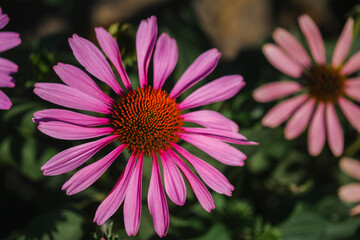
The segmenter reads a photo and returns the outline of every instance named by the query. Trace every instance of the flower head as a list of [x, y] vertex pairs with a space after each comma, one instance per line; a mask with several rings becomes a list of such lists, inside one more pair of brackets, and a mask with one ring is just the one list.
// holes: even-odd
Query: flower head
[[[13, 62], [3, 58], [0, 58], [0, 87], [9, 87], [11, 88], [15, 86], [13, 78], [9, 75], [12, 73], [16, 73], [19, 67]], [[0, 32], [0, 52], [2, 52], [13, 48], [19, 45], [21, 41], [18, 33], [12, 32]], [[9, 109], [12, 105], [10, 100], [0, 89], [0, 109], [5, 110]], [[9, 22], [9, 18], [7, 14], [3, 14], [0, 7], [0, 29], [4, 28]]]
[[299, 18], [299, 25], [306, 39], [312, 55], [312, 59], [294, 36], [284, 29], [278, 29], [272, 34], [276, 44], [267, 44], [262, 48], [266, 57], [272, 65], [282, 72], [291, 77], [298, 79], [300, 81], [282, 81], [266, 84], [255, 90], [253, 96], [258, 102], [266, 102], [289, 96], [296, 95], [278, 104], [265, 115], [262, 121], [263, 125], [270, 127], [276, 127], [288, 119], [285, 129], [285, 138], [292, 139], [298, 137], [309, 125], [308, 136], [308, 148], [311, 155], [316, 156], [322, 151], [326, 138], [335, 157], [341, 155], [343, 151], [344, 137], [335, 108], [338, 105], [346, 117], [357, 131], [360, 132], [360, 107], [352, 101], [360, 101], [360, 78], [350, 76], [360, 69], [360, 51], [345, 61], [352, 43], [354, 20], [350, 18], [346, 23], [334, 51], [331, 63], [326, 63], [324, 43], [320, 31], [309, 16], [304, 15]]
[[[113, 189], [96, 211], [94, 222], [102, 224], [117, 211], [120, 205], [124, 202], [124, 222], [128, 235], [136, 235], [140, 222], [143, 162], [146, 156], [152, 159], [152, 173], [147, 197], [149, 210], [152, 216], [156, 232], [161, 237], [166, 235], [169, 223], [169, 215], [165, 191], [170, 199], [177, 205], [183, 205], [186, 198], [186, 189], [182, 173], [186, 178], [203, 208], [210, 212], [215, 206], [211, 195], [200, 179], [191, 171], [185, 161], [192, 165], [206, 184], [216, 192], [230, 196], [234, 188], [220, 172], [209, 164], [193, 155], [177, 143], [181, 140], [194, 145], [222, 163], [237, 166], [243, 166], [246, 155], [227, 143], [242, 144], [254, 144], [238, 133], [238, 125], [217, 112], [206, 110], [185, 112], [189, 109], [227, 99], [235, 95], [245, 84], [240, 75], [225, 76], [206, 84], [195, 91], [182, 101], [178, 103], [178, 96], [212, 72], [220, 57], [220, 53], [215, 49], [208, 50], [196, 59], [184, 73], [169, 93], [163, 90], [162, 86], [173, 70], [177, 62], [178, 52], [176, 41], [164, 33], [157, 39], [157, 26], [155, 16], [142, 21], [137, 32], [136, 41], [140, 88], [134, 89], [124, 68], [116, 41], [104, 28], [95, 28], [97, 39], [102, 49], [116, 70], [124, 85], [124, 89], [119, 85], [109, 64], [99, 49], [89, 41], [76, 35], [68, 40], [76, 58], [90, 74], [109, 85], [118, 96], [114, 99], [106, 95], [85, 72], [74, 66], [61, 63], [54, 67], [57, 74], [65, 84], [47, 83], [36, 83], [34, 92], [43, 99], [62, 106], [75, 109], [101, 113], [104, 117], [98, 117], [62, 109], [47, 109], [34, 113], [34, 121], [39, 124], [38, 129], [51, 137], [67, 140], [101, 138], [66, 150], [57, 154], [41, 168], [45, 175], [56, 175], [68, 172], [80, 166], [105, 146], [114, 141], [119, 142], [119, 146], [103, 158], [83, 168], [73, 175], [62, 187], [69, 195], [82, 191], [98, 179], [114, 161], [125, 148], [131, 152], [131, 156]], [[153, 67], [153, 82], [149, 83], [148, 69], [154, 46]], [[160, 173], [160, 162], [163, 168], [165, 192]], [[196, 123], [200, 127], [186, 127], [186, 122]]]

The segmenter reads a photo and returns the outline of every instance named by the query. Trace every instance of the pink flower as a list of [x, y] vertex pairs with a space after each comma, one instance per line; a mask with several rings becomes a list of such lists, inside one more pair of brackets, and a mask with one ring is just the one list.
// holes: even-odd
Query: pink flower
[[[360, 202], [360, 183], [352, 183], [348, 184], [345, 184], [347, 185], [341, 187], [338, 192], [339, 197], [344, 201], [351, 203]], [[345, 157], [341, 159], [339, 164], [341, 169], [350, 176], [358, 180], [360, 180], [360, 162], [354, 159]], [[350, 215], [356, 215], [360, 213], [360, 204], [350, 210]]]
[[322, 151], [326, 137], [332, 152], [336, 156], [340, 156], [343, 151], [344, 139], [343, 132], [334, 106], [338, 105], [346, 117], [357, 131], [360, 132], [360, 108], [352, 101], [360, 101], [360, 77], [348, 77], [360, 69], [360, 51], [345, 62], [352, 42], [354, 20], [349, 18], [337, 43], [333, 54], [331, 64], [326, 63], [324, 43], [320, 31], [309, 16], [304, 15], [299, 18], [299, 25], [308, 43], [313, 60], [310, 57], [302, 45], [286, 29], [278, 29], [272, 34], [276, 44], [266, 44], [263, 48], [263, 52], [272, 65], [287, 75], [300, 80], [298, 81], [282, 81], [266, 84], [255, 90], [253, 96], [258, 102], [266, 102], [296, 94], [290, 98], [278, 104], [267, 113], [262, 120], [262, 125], [270, 127], [277, 127], [286, 120], [290, 118], [285, 127], [285, 138], [292, 139], [298, 137], [309, 125], [308, 136], [308, 148], [311, 155], [316, 156]]
[[[13, 62], [3, 58], [0, 58], [0, 87], [8, 87], [12, 88], [15, 86], [14, 79], [9, 75], [12, 73], [16, 73], [19, 67]], [[0, 32], [0, 52], [2, 52], [13, 48], [17, 46], [21, 43], [18, 33], [12, 32]], [[0, 89], [0, 109], [5, 110], [9, 109], [12, 105], [10, 100]], [[9, 18], [7, 14], [3, 14], [0, 7], [0, 29], [4, 28], [7, 24], [9, 22]]]
[[[83, 168], [61, 187], [69, 195], [77, 193], [87, 188], [101, 176], [125, 148], [133, 153], [112, 191], [97, 209], [94, 220], [98, 224], [102, 224], [113, 215], [124, 200], [124, 222], [128, 235], [136, 235], [140, 222], [143, 162], [145, 155], [152, 157], [152, 174], [147, 197], [149, 210], [153, 218], [154, 228], [160, 237], [167, 235], [169, 220], [169, 213], [160, 173], [159, 158], [163, 169], [165, 190], [169, 198], [177, 205], [183, 205], [186, 198], [186, 189], [182, 174], [186, 178], [203, 208], [209, 212], [215, 207], [211, 194], [204, 185], [185, 163], [183, 159], [193, 166], [205, 183], [216, 192], [230, 196], [234, 188], [220, 172], [209, 164], [193, 155], [179, 145], [177, 141], [182, 140], [194, 145], [222, 163], [235, 166], [242, 166], [246, 157], [243, 153], [227, 143], [242, 144], [254, 144], [238, 133], [238, 125], [215, 111], [201, 110], [185, 113], [186, 110], [230, 98], [236, 94], [245, 84], [241, 75], [224, 76], [197, 89], [180, 103], [176, 100], [178, 96], [211, 73], [216, 66], [221, 54], [215, 49], [208, 50], [196, 59], [184, 73], [169, 94], [161, 89], [176, 65], [178, 54], [176, 41], [164, 33], [157, 39], [157, 25], [155, 16], [141, 22], [136, 38], [140, 88], [134, 89], [124, 68], [116, 41], [111, 35], [102, 28], [95, 28], [97, 39], [103, 51], [114, 66], [126, 89], [121, 88], [109, 64], [99, 49], [89, 41], [74, 34], [69, 43], [76, 58], [85, 69], [95, 77], [109, 85], [117, 95], [116, 99], [112, 99], [104, 93], [86, 73], [74, 66], [60, 63], [53, 68], [65, 84], [49, 83], [37, 83], [34, 92], [43, 99], [62, 106], [82, 110], [102, 113], [105, 117], [96, 117], [62, 109], [49, 109], [36, 112], [34, 121], [39, 123], [38, 130], [52, 137], [67, 140], [88, 139], [98, 137], [102, 138], [66, 150], [56, 155], [41, 168], [45, 175], [57, 175], [71, 171], [80, 166], [105, 146], [116, 140], [120, 142], [119, 146], [103, 158]], [[148, 68], [156, 42], [153, 60], [153, 85], [149, 86], [148, 75]], [[186, 122], [198, 124], [203, 127], [184, 127]]]

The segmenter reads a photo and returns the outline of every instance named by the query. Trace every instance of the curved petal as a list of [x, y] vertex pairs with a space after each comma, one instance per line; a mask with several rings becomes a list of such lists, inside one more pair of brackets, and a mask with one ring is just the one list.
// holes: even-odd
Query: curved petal
[[325, 126], [325, 114], [324, 109], [325, 111], [325, 106], [323, 102], [320, 102], [317, 107], [310, 125], [308, 133], [308, 147], [310, 155], [315, 156], [319, 155], [324, 146], [326, 137], [325, 132], [326, 131]]
[[342, 63], [346, 57], [350, 49], [352, 41], [353, 35], [353, 30], [354, 20], [351, 18], [349, 18], [346, 23], [340, 36], [338, 40], [333, 54], [332, 61], [332, 66], [336, 68], [337, 67], [342, 64]]
[[348, 184], [344, 186], [341, 187], [338, 192], [339, 197], [344, 201], [349, 202], [359, 202], [360, 200], [360, 184], [358, 183], [351, 183], [353, 184]]
[[12, 32], [0, 32], [0, 52], [2, 52], [13, 48], [21, 44], [21, 40], [18, 33]]
[[147, 85], [147, 78], [148, 68], [151, 58], [157, 35], [157, 30], [158, 32], [156, 18], [157, 17], [153, 16], [145, 20], [142, 20], [139, 26], [136, 36], [136, 45], [137, 55], [138, 67], [139, 75], [140, 87], [143, 88]]
[[18, 71], [18, 66], [16, 64], [9, 60], [4, 58], [0, 58], [0, 72], [9, 73], [14, 73]]
[[196, 90], [191, 94], [183, 101], [177, 106], [181, 109], [186, 109], [193, 108], [204, 105], [216, 102], [225, 100], [234, 96], [245, 84], [241, 75], [229, 75], [229, 76], [225, 76], [211, 82], [203, 86]]
[[211, 73], [215, 68], [218, 62], [221, 55], [217, 49], [210, 49], [199, 56], [187, 69], [176, 83], [169, 96], [175, 99], [181, 94], [189, 88], [201, 80]]
[[7, 110], [11, 108], [12, 104], [9, 98], [0, 90], [0, 109], [3, 110]]
[[301, 30], [305, 36], [309, 46], [310, 50], [315, 61], [320, 65], [324, 65], [326, 62], [325, 49], [323, 40], [320, 32], [318, 28], [312, 19], [307, 15], [301, 15], [298, 20]]
[[340, 70], [340, 74], [341, 73], [345, 75], [349, 75], [359, 70], [360, 68], [360, 51], [359, 51], [353, 55], [344, 65]]
[[256, 101], [261, 102], [267, 102], [275, 100], [295, 93], [301, 90], [303, 86], [296, 82], [292, 81], [277, 81], [279, 82], [274, 82], [263, 85], [255, 90], [253, 93], [253, 97]]
[[239, 128], [237, 124], [233, 121], [227, 118], [221, 114], [217, 112], [209, 110], [200, 110], [198, 111], [190, 112], [185, 114], [181, 116], [183, 119], [183, 121], [195, 123], [205, 127], [213, 129], [217, 129], [227, 131], [238, 132]]
[[0, 13], [0, 29], [1, 29], [7, 25], [9, 21], [9, 18], [7, 14], [4, 14]]
[[356, 105], [342, 97], [340, 99], [339, 97], [338, 105], [339, 103], [340, 107], [347, 118], [354, 128], [359, 132], [360, 132], [360, 107]]
[[360, 180], [360, 163], [358, 160], [351, 158], [347, 157], [343, 157], [340, 161], [339, 164], [340, 168], [348, 175], [358, 180]]
[[335, 111], [333, 104], [329, 103], [328, 103], [326, 107], [326, 122], [327, 130], [328, 142], [331, 150], [335, 156], [339, 156], [341, 155], [343, 151], [344, 139], [342, 129]]

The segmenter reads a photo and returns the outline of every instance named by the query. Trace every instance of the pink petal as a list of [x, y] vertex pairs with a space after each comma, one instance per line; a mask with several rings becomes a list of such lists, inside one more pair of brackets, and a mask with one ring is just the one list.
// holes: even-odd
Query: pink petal
[[0, 29], [1, 29], [7, 25], [9, 21], [9, 18], [7, 14], [1, 14], [0, 12]]
[[168, 149], [168, 152], [171, 157], [180, 169], [187, 179], [189, 183], [200, 203], [205, 210], [209, 212], [216, 207], [215, 206], [212, 196], [204, 185], [196, 176], [187, 166], [179, 156], [170, 149]]
[[115, 131], [110, 127], [97, 128], [91, 127], [85, 127], [71, 124], [63, 122], [51, 121], [49, 122], [39, 122], [38, 129], [45, 134], [54, 138], [65, 140], [77, 140], [93, 138], [109, 134]]
[[339, 156], [341, 155], [343, 151], [344, 139], [342, 129], [335, 111], [333, 104], [329, 103], [328, 103], [326, 107], [326, 122], [327, 130], [328, 142], [331, 150], [335, 156]]
[[339, 197], [344, 201], [349, 202], [359, 202], [360, 200], [360, 184], [358, 183], [351, 183], [353, 184], [348, 184], [344, 186], [341, 187], [338, 192]]
[[301, 76], [302, 72], [302, 68], [300, 64], [291, 58], [281, 49], [277, 46], [273, 44], [268, 43], [263, 46], [263, 52], [265, 56], [272, 65], [280, 71], [291, 77], [298, 78]]
[[88, 40], [78, 36], [78, 35], [74, 34], [72, 38], [69, 38], [69, 43], [75, 57], [81, 65], [85, 67], [87, 71], [96, 77], [110, 86], [116, 93], [120, 95], [122, 94], [122, 90], [113, 73], [109, 64], [106, 60], [104, 56], [98, 48], [92, 43]]
[[344, 65], [340, 70], [340, 74], [341, 73], [345, 75], [349, 75], [359, 70], [360, 68], [360, 51], [359, 51], [353, 55]]
[[4, 58], [0, 58], [0, 72], [9, 73], [14, 73], [18, 71], [18, 66], [14, 63], [13, 62], [8, 60]]
[[62, 190], [66, 190], [66, 195], [72, 195], [84, 190], [95, 182], [108, 168], [119, 155], [128, 145], [122, 144], [107, 155], [103, 158], [94, 163], [91, 164], [85, 167], [76, 173], [63, 185]]
[[231, 185], [224, 175], [219, 171], [215, 168], [209, 164], [193, 155], [187, 151], [183, 148], [176, 144], [172, 144], [172, 145], [176, 151], [180, 153], [183, 157], [187, 159], [189, 163], [193, 166], [200, 176], [209, 187], [215, 191], [221, 194], [224, 194], [228, 196], [231, 196], [234, 189], [233, 185]]
[[273, 32], [273, 37], [276, 43], [285, 50], [288, 55], [293, 59], [305, 67], [308, 68], [311, 66], [311, 62], [310, 58], [308, 54], [304, 48], [294, 36], [286, 30], [282, 28], [278, 28]]
[[195, 84], [204, 78], [212, 72], [215, 68], [218, 62], [221, 55], [217, 49], [210, 49], [199, 56], [187, 69], [176, 83], [174, 87], [170, 93], [170, 97], [175, 99], [182, 93]]
[[303, 94], [289, 99], [282, 102], [278, 104], [274, 107], [266, 114], [262, 120], [262, 124], [265, 126], [273, 128], [278, 126], [290, 117], [293, 112], [301, 105], [303, 104], [308, 97], [308, 95], [307, 94]]
[[125, 194], [129, 185], [130, 178], [133, 174], [133, 171], [136, 160], [137, 153], [133, 152], [125, 168], [117, 182], [114, 187], [110, 193], [100, 205], [97, 209], [95, 215], [94, 220], [98, 225], [102, 225], [107, 220], [116, 212], [124, 200]]
[[350, 210], [350, 215], [352, 216], [360, 214], [360, 205], [358, 205], [356, 206]]
[[6, 87], [13, 88], [15, 85], [13, 78], [6, 73], [2, 72], [0, 72], [0, 87]]
[[241, 152], [237, 149], [219, 140], [204, 136], [199, 135], [181, 134], [180, 138], [189, 143], [197, 147], [205, 152], [217, 160], [225, 164], [235, 166], [243, 166], [246, 156]]
[[126, 88], [126, 89], [131, 90], [132, 88], [130, 80], [126, 72], [122, 61], [121, 56], [118, 45], [116, 41], [112, 36], [111, 34], [107, 32], [104, 28], [100, 27], [96, 28], [95, 27], [96, 36], [99, 43], [102, 49], [114, 66], [120, 77]]
[[340, 168], [348, 175], [358, 180], [360, 180], [360, 163], [358, 160], [351, 158], [347, 157], [343, 157], [340, 161], [339, 164]]
[[253, 97], [256, 101], [261, 102], [267, 102], [271, 101], [290, 95], [299, 91], [302, 89], [302, 85], [296, 82], [292, 81], [281, 81], [277, 82], [274, 82], [266, 84], [256, 89], [253, 93]]
[[324, 43], [320, 32], [318, 28], [312, 19], [307, 15], [301, 15], [298, 20], [301, 30], [305, 36], [307, 40], [310, 49], [313, 57], [316, 62], [320, 65], [324, 65], [326, 63], [325, 50]]
[[137, 55], [138, 67], [139, 75], [140, 87], [143, 88], [147, 85], [147, 78], [148, 68], [151, 58], [157, 35], [157, 25], [156, 18], [157, 17], [153, 16], [143, 21], [142, 20], [139, 26], [136, 37], [136, 45]]
[[352, 88], [352, 87], [356, 88], [360, 88], [360, 77], [353, 77], [355, 78], [350, 78], [345, 81], [346, 88], [347, 87]]
[[340, 106], [345, 115], [355, 129], [359, 132], [360, 132], [360, 107], [356, 105], [342, 97], [340, 97], [338, 103]]
[[345, 86], [345, 91], [346, 95], [355, 100], [359, 102], [360, 102], [360, 87], [356, 86], [350, 86], [350, 84], [347, 86]]
[[156, 154], [153, 154], [153, 162], [152, 173], [148, 191], [148, 205], [151, 216], [152, 215], [154, 227], [155, 230], [160, 237], [166, 236], [169, 226], [169, 211], [161, 179], [159, 166]]
[[298, 109], [291, 118], [286, 125], [285, 130], [285, 137], [288, 139], [293, 139], [299, 136], [306, 128], [307, 127], [314, 109], [315, 103], [316, 103], [315, 99], [311, 98]]
[[141, 211], [142, 200], [141, 202], [142, 188], [142, 180], [143, 158], [141, 154], [136, 165], [133, 173], [130, 179], [129, 186], [127, 189], [124, 204], [124, 215], [125, 229], [129, 237], [130, 235], [136, 236], [140, 223]]
[[231, 120], [225, 117], [219, 113], [214, 111], [208, 110], [201, 110], [197, 111], [191, 112], [185, 114], [181, 116], [183, 119], [183, 121], [195, 123], [208, 128], [223, 130], [228, 131], [238, 132], [239, 128], [237, 124]]
[[116, 139], [118, 137], [113, 135], [98, 140], [73, 147], [65, 150], [57, 154], [44, 164], [41, 168], [42, 171], [44, 171], [44, 175], [58, 175], [67, 172], [71, 171], [80, 166], [84, 163], [105, 146]]
[[12, 32], [0, 32], [0, 52], [2, 52], [13, 48], [21, 44], [21, 40], [18, 33]]
[[312, 121], [311, 121], [308, 133], [308, 147], [310, 155], [315, 156], [319, 155], [324, 145], [326, 136], [325, 135], [325, 121], [324, 117], [325, 115], [324, 108], [325, 110], [324, 103], [320, 102], [314, 114]]
[[346, 57], [350, 49], [352, 41], [353, 35], [353, 30], [354, 20], [351, 18], [349, 18], [345, 25], [341, 34], [338, 40], [333, 54], [332, 61], [332, 66], [336, 68], [337, 67], [342, 64], [342, 63]]
[[241, 75], [229, 75], [229, 76], [225, 76], [211, 82], [203, 86], [196, 90], [191, 94], [183, 101], [177, 106], [181, 109], [186, 109], [193, 108], [204, 105], [216, 102], [225, 100], [234, 96], [245, 84]]
[[7, 110], [11, 108], [12, 104], [9, 98], [0, 90], [0, 109], [3, 110]]
[[164, 32], [159, 38], [156, 45], [153, 62], [154, 72], [154, 77], [153, 82], [154, 89], [161, 89], [166, 80], [172, 72], [177, 62], [178, 56], [178, 50], [177, 45], [175, 40], [171, 38]]
[[165, 189], [168, 196], [174, 203], [181, 206], [184, 205], [186, 198], [186, 190], [185, 183], [181, 174], [178, 169], [174, 163], [169, 157], [166, 152], [162, 152], [160, 156], [163, 166]]

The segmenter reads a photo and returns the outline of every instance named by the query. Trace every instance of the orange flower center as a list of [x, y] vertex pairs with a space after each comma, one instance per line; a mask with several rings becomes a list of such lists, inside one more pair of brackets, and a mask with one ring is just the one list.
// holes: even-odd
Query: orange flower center
[[115, 134], [119, 135], [119, 139], [132, 150], [136, 150], [147, 155], [151, 154], [153, 151], [158, 152], [161, 150], [166, 150], [170, 145], [170, 143], [177, 142], [179, 138], [178, 134], [181, 130], [183, 123], [181, 116], [182, 111], [178, 108], [178, 104], [166, 92], [146, 86], [144, 89], [139, 89], [130, 91], [120, 98], [119, 102], [113, 106], [113, 112], [111, 116], [112, 120], [112, 126]]

